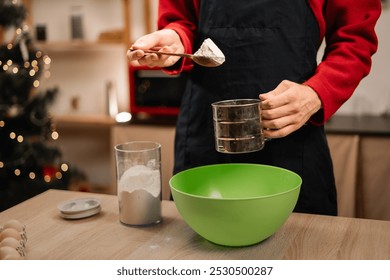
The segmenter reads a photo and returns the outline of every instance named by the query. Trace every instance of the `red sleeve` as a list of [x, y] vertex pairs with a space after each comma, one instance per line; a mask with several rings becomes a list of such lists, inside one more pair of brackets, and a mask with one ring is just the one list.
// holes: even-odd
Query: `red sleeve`
[[[170, 0], [160, 0], [159, 2], [158, 29], [173, 29], [178, 33], [182, 41], [186, 53], [193, 53], [193, 45], [196, 35], [199, 11], [199, 0], [178, 0], [174, 1]], [[185, 67], [192, 65], [191, 61], [187, 59], [182, 59], [179, 63], [167, 69], [169, 73], [174, 74], [181, 71]]]
[[313, 88], [322, 100], [323, 109], [312, 117], [312, 123], [319, 125], [324, 123], [340, 108], [343, 103], [349, 99], [360, 82], [369, 72], [371, 68], [371, 56], [376, 52], [378, 43], [374, 28], [381, 11], [381, 4], [380, 0], [334, 0], [330, 1], [320, 0], [309, 0], [310, 4], [319, 24], [321, 37], [325, 36], [326, 47], [323, 59], [317, 68], [314, 76], [305, 83]]

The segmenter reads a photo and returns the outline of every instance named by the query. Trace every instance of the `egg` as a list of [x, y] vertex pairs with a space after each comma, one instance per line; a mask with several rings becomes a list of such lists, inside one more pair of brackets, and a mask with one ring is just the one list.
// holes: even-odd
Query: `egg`
[[18, 247], [22, 246], [22, 245], [21, 241], [18, 240], [12, 237], [7, 237], [3, 239], [0, 243], [0, 247], [8, 246], [16, 249]]
[[17, 230], [19, 232], [25, 232], [26, 226], [18, 220], [13, 219], [11, 220], [10, 220], [3, 225], [3, 229], [9, 228], [13, 228]]
[[10, 237], [8, 237], [4, 239], [0, 242], [0, 248], [5, 246], [14, 248], [21, 256], [25, 256], [25, 249], [24, 242], [21, 240], [19, 241], [14, 238]]
[[22, 234], [18, 231], [15, 229], [11, 228], [7, 228], [0, 232], [0, 242], [4, 240], [5, 238], [10, 237], [14, 238], [19, 241], [22, 240]]
[[22, 257], [16, 249], [9, 246], [2, 246], [4, 247], [0, 247], [0, 260], [18, 260], [22, 258]]

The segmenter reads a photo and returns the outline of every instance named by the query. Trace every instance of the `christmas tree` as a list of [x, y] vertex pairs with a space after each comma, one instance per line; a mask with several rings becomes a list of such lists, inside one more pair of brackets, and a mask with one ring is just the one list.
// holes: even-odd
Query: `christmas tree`
[[48, 112], [49, 105], [53, 102], [58, 91], [56, 88], [46, 90], [45, 92], [39, 91], [40, 78], [50, 73], [50, 56], [35, 48], [27, 26], [23, 24], [26, 14], [25, 7], [14, 0], [0, 0], [0, 212], [22, 201], [32, 197], [48, 189], [67, 189], [72, 179], [69, 165], [61, 160], [62, 156], [58, 148], [53, 144], [59, 136]]

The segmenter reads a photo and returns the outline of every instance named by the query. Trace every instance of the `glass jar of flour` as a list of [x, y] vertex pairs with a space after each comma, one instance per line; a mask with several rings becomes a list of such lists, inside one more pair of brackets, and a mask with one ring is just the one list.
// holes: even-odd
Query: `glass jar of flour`
[[115, 153], [117, 177], [117, 191], [119, 206], [119, 219], [122, 224], [139, 226], [156, 224], [161, 222], [161, 192], [162, 188], [161, 179], [161, 146], [159, 143], [147, 141], [136, 141], [120, 144], [115, 147]]

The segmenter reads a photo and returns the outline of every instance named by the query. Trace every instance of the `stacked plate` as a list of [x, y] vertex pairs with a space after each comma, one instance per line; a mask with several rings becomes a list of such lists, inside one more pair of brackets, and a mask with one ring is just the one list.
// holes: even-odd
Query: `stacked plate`
[[82, 198], [66, 201], [58, 205], [58, 208], [60, 212], [61, 217], [68, 219], [79, 219], [89, 217], [98, 214], [101, 210], [100, 201], [94, 198]]

